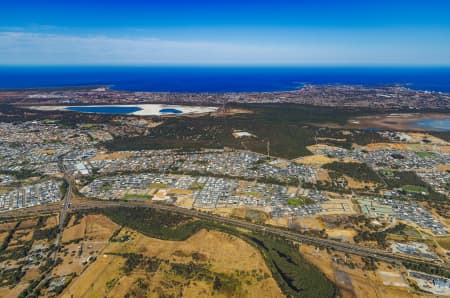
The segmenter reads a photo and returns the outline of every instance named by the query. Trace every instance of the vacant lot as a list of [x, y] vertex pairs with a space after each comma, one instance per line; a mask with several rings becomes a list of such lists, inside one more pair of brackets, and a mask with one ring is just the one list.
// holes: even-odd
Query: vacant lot
[[117, 256], [100, 256], [93, 264], [89, 266], [87, 270], [79, 277], [75, 279], [63, 293], [62, 297], [104, 297], [108, 292], [107, 282], [120, 276], [120, 269], [124, 263], [124, 258]]
[[[125, 242], [113, 242], [101, 253], [96, 261], [65, 290], [63, 297], [83, 297], [101, 297], [105, 296], [114, 297], [121, 297], [127, 293], [140, 290], [136, 285], [141, 281], [146, 284], [155, 296], [177, 294], [181, 288], [184, 296], [188, 298], [192, 295], [209, 296], [223, 296], [213, 289], [213, 283], [195, 279], [190, 281], [172, 269], [179, 264], [196, 264], [194, 268], [205, 266], [210, 274], [238, 278], [241, 282], [235, 293], [243, 297], [251, 295], [263, 297], [283, 297], [282, 293], [257, 249], [241, 239], [221, 232], [201, 230], [185, 241], [168, 241], [148, 237], [129, 229], [124, 228], [114, 239], [120, 239], [125, 235], [129, 240]], [[160, 264], [158, 270], [151, 274], [146, 271], [135, 270], [130, 273], [124, 274], [123, 269], [126, 258], [115, 254], [129, 254], [134, 253], [149, 258], [154, 258], [167, 261]], [[174, 286], [177, 282], [183, 285]]]
[[74, 225], [73, 222], [76, 219], [73, 215], [72, 217], [67, 228], [64, 229], [62, 237], [62, 242], [65, 243], [76, 240], [77, 239], [83, 239], [86, 227], [86, 219], [83, 217], [78, 223]]

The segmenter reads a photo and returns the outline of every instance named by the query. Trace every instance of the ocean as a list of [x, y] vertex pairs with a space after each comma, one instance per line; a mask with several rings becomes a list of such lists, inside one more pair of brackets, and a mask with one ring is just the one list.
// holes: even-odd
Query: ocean
[[42, 88], [109, 85], [113, 90], [134, 91], [188, 92], [262, 92], [294, 90], [300, 88], [305, 84], [359, 84], [373, 86], [377, 86], [399, 84], [413, 89], [431, 91], [450, 92], [450, 67], [442, 68], [422, 68], [352, 67], [210, 67], [7, 67], [0, 67], [0, 89]]

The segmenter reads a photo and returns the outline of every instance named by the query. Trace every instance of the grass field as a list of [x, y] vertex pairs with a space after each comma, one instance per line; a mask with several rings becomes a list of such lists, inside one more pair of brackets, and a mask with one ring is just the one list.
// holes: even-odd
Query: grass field
[[416, 152], [416, 155], [422, 158], [426, 158], [433, 157], [437, 154], [436, 153], [427, 151], [418, 151], [420, 152]]
[[411, 193], [423, 193], [428, 194], [427, 188], [423, 187], [424, 186], [414, 185], [403, 185], [402, 188], [405, 191]]

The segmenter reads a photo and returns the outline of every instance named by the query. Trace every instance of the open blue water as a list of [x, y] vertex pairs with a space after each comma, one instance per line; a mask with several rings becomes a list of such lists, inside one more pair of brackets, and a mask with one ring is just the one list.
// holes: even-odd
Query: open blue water
[[412, 123], [415, 126], [423, 128], [427, 130], [444, 131], [450, 131], [450, 118], [445, 118], [447, 119], [428, 119], [422, 120]]
[[0, 67], [0, 89], [37, 88], [107, 85], [116, 90], [135, 91], [199, 92], [227, 92], [276, 91], [293, 90], [299, 88], [305, 84], [347, 84], [384, 85], [401, 84], [417, 90], [424, 90], [450, 92], [450, 67], [444, 68], [400, 68], [366, 67], [340, 67], [336, 68], [326, 67]]
[[71, 107], [67, 107], [66, 110], [73, 111], [88, 113], [110, 114], [118, 114], [116, 115], [123, 114], [129, 114], [142, 110], [141, 108], [132, 106], [125, 107], [121, 106], [73, 106]]
[[180, 110], [172, 108], [162, 108], [164, 109], [160, 109], [159, 112], [163, 114], [180, 114], [184, 113]]

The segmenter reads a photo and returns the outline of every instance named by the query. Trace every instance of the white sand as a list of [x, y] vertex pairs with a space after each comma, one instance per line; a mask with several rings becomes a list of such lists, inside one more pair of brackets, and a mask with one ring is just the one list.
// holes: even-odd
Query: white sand
[[[136, 105], [110, 105], [117, 107], [137, 107], [141, 109], [141, 110], [125, 115], [147, 116], [152, 115], [175, 115], [190, 114], [209, 113], [217, 111], [217, 107], [191, 106], [174, 105], [154, 104], [138, 104]], [[27, 108], [38, 110], [49, 111], [61, 110], [65, 110], [71, 106], [31, 106]], [[183, 114], [159, 113], [160, 110], [166, 108], [171, 109], [175, 109], [180, 110]], [[108, 105], [89, 105], [89, 107], [103, 107]]]
[[140, 116], [149, 115], [163, 115], [169, 113], [160, 113], [159, 110], [166, 108], [176, 109], [182, 111], [182, 114], [190, 114], [205, 113], [209, 113], [217, 111], [217, 107], [190, 106], [171, 105], [152, 104], [144, 104], [135, 106], [138, 107], [142, 109], [142, 110], [133, 113], [131, 114]]

